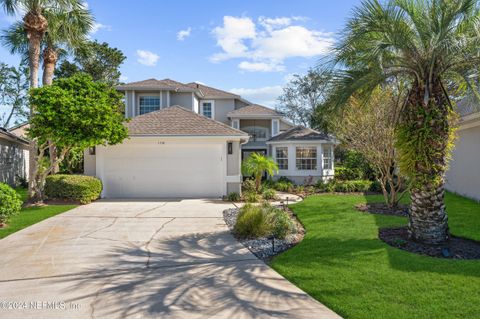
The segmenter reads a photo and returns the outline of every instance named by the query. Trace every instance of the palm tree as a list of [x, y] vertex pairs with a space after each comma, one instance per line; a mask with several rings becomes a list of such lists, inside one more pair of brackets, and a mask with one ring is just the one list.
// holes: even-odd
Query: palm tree
[[377, 86], [387, 84], [399, 78], [407, 81], [409, 89], [402, 108], [401, 118], [396, 132], [397, 138], [396, 146], [400, 156], [400, 169], [411, 181], [411, 205], [409, 217], [409, 231], [414, 240], [434, 244], [444, 242], [449, 238], [447, 213], [444, 203], [444, 177], [454, 134], [453, 116], [454, 112], [449, 96], [448, 88], [473, 88], [478, 75], [477, 67], [480, 60], [480, 18], [478, 1], [472, 0], [389, 0], [384, 4], [376, 0], [365, 0], [354, 12], [348, 23], [336, 48], [334, 61], [337, 68], [335, 103], [340, 107], [355, 93], [366, 96]]
[[278, 171], [278, 166], [275, 161], [271, 158], [257, 153], [252, 153], [248, 158], [243, 161], [242, 166], [242, 173], [247, 176], [254, 176], [255, 180], [255, 187], [257, 192], [259, 192], [262, 177], [265, 172], [272, 175]]
[[[30, 73], [30, 88], [38, 88], [38, 76], [41, 46], [43, 39], [48, 28], [48, 21], [44, 13], [48, 11], [57, 13], [62, 12], [69, 12], [73, 8], [84, 7], [84, 3], [79, 0], [0, 0], [0, 4], [4, 9], [7, 14], [13, 15], [19, 13], [25, 12], [23, 19], [23, 24], [24, 32], [27, 38], [28, 58]], [[29, 159], [29, 197], [33, 200], [37, 200], [39, 194], [35, 194], [35, 177], [38, 172], [38, 165], [36, 161], [37, 150], [36, 143], [33, 139], [30, 146]], [[30, 115], [33, 115], [33, 106], [30, 107]]]

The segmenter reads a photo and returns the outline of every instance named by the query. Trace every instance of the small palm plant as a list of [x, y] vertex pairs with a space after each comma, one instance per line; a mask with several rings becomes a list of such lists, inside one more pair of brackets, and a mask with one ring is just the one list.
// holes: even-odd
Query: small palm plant
[[242, 166], [242, 174], [248, 176], [253, 176], [255, 179], [255, 189], [258, 194], [261, 184], [261, 179], [265, 172], [271, 175], [275, 174], [278, 170], [278, 166], [274, 160], [270, 157], [265, 156], [257, 153], [252, 153], [247, 159], [243, 161]]

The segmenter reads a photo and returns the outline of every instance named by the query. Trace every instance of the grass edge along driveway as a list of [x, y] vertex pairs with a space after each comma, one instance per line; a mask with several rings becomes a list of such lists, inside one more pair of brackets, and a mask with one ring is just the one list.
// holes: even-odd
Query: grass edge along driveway
[[[12, 217], [5, 228], [0, 228], [0, 239], [4, 238], [11, 234], [37, 223], [48, 218], [59, 214], [67, 211], [76, 207], [78, 205], [44, 205], [46, 206], [30, 207], [26, 208], [22, 207], [20, 213]], [[27, 197], [27, 193], [26, 189], [20, 188], [15, 189], [21, 196], [23, 201], [25, 201]]]
[[[378, 239], [378, 229], [383, 227], [405, 225], [408, 219], [400, 217], [376, 215], [356, 211], [353, 205], [363, 202], [381, 202], [381, 196], [341, 195], [308, 196], [304, 201], [291, 206], [307, 229], [305, 239], [297, 246], [275, 258], [271, 263], [272, 267], [292, 282], [318, 300], [345, 318], [366, 319], [383, 318], [480, 318], [480, 260], [449, 260], [417, 255], [390, 247]], [[446, 200], [451, 232], [455, 235], [480, 240], [480, 203], [447, 192]]]

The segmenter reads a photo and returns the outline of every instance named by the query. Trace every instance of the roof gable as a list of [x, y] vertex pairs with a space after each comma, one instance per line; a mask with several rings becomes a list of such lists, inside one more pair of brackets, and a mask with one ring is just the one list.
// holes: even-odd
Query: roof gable
[[235, 136], [248, 137], [246, 133], [214, 120], [186, 109], [180, 106], [176, 105], [161, 110], [134, 117], [132, 120], [126, 123], [130, 135], [155, 135], [186, 136]]
[[199, 90], [202, 95], [206, 98], [230, 98], [234, 99], [236, 98], [240, 98], [240, 96], [226, 91], [207, 86], [203, 84], [192, 82], [187, 84], [185, 84], [192, 88]]
[[232, 111], [227, 114], [229, 117], [234, 116], [232, 117], [239, 116], [251, 116], [255, 115], [270, 116], [283, 116], [281, 113], [273, 109], [263, 106], [256, 104], [251, 104]]
[[296, 126], [288, 130], [269, 139], [269, 142], [278, 141], [319, 141], [317, 140], [333, 141], [332, 137], [327, 134], [302, 126]]
[[165, 90], [182, 91], [193, 92], [196, 90], [191, 87], [180, 82], [175, 81], [170, 79], [157, 80], [157, 79], [152, 78], [146, 80], [134, 82], [129, 83], [117, 86], [117, 90], [141, 89], [145, 89], [147, 90], [151, 89], [160, 90]]

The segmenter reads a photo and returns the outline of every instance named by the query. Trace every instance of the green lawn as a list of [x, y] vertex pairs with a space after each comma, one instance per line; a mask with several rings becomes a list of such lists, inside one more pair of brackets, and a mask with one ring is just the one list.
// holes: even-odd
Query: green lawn
[[[0, 228], [0, 239], [29, 226], [39, 222], [47, 218], [51, 217], [69, 210], [77, 206], [75, 205], [45, 205], [47, 206], [35, 207], [23, 208], [19, 214], [12, 217], [5, 228]], [[27, 190], [19, 188], [21, 189], [16, 189], [24, 201], [27, 197]]]
[[[470, 261], [439, 259], [417, 255], [390, 247], [378, 239], [378, 227], [405, 225], [407, 218], [359, 213], [354, 208], [354, 204], [369, 201], [382, 201], [380, 196], [327, 195], [309, 197], [302, 202], [291, 206], [307, 229], [306, 237], [299, 245], [272, 260], [273, 268], [315, 298], [346, 318], [480, 318], [480, 260]], [[447, 194], [446, 200], [452, 234], [480, 240], [480, 204], [453, 194]]]

